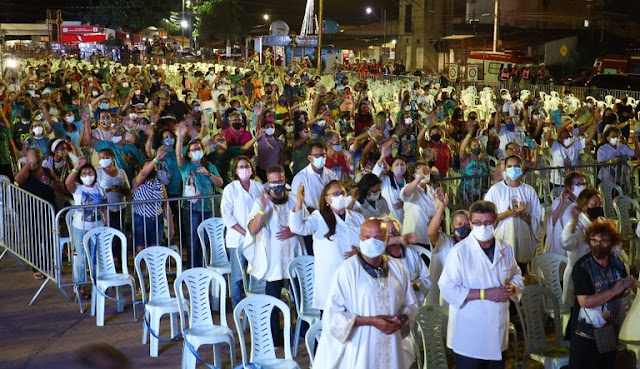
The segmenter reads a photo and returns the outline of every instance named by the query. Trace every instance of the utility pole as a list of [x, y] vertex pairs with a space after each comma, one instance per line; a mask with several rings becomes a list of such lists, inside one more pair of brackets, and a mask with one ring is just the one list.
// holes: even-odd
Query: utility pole
[[319, 75], [322, 71], [322, 44], [323, 22], [323, 0], [319, 0], [318, 23], [318, 35], [317, 58], [317, 71]]
[[499, 0], [494, 0], [494, 22], [493, 43], [493, 52], [497, 52], [498, 47], [499, 31]]

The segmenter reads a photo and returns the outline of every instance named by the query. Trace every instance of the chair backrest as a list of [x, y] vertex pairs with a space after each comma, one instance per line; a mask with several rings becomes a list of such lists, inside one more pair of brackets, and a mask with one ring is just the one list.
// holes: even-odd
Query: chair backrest
[[[525, 342], [525, 358], [528, 354], [541, 351], [551, 347], [547, 342], [547, 337], [545, 329], [547, 318], [545, 310], [544, 301], [552, 301], [553, 304], [554, 316], [560, 316], [559, 302], [551, 291], [540, 285], [526, 285], [520, 300], [520, 303], [524, 309], [524, 314], [518, 303], [516, 306], [521, 323]], [[561, 319], [554, 319], [556, 345], [562, 345], [562, 324]]]
[[[195, 267], [184, 271], [178, 276], [174, 282], [174, 292], [178, 301], [183, 335], [187, 329], [196, 326], [210, 326], [214, 325], [211, 309], [210, 295], [211, 291], [216, 291], [220, 294], [226, 292], [226, 281], [222, 275], [212, 270], [201, 267]], [[215, 296], [219, 301], [220, 325], [227, 326], [226, 313], [226, 299], [219, 296]], [[187, 325], [184, 315], [184, 311], [188, 308], [184, 306], [185, 297], [183, 288], [183, 284], [187, 286], [187, 290], [189, 295], [189, 301], [188, 312], [189, 320]], [[218, 289], [213, 288], [213, 284], [218, 284]]]
[[544, 253], [537, 256], [533, 261], [533, 266], [534, 272], [539, 283], [553, 293], [556, 297], [558, 302], [562, 301], [563, 292], [562, 291], [563, 271], [564, 270], [563, 265], [566, 267], [568, 260], [566, 256], [554, 253]]
[[289, 263], [288, 268], [290, 279], [292, 283], [292, 288], [297, 311], [299, 315], [313, 309], [312, 303], [314, 292], [314, 256], [304, 255], [295, 258]]
[[[422, 260], [426, 262], [424, 263], [428, 266], [430, 263], [432, 256], [432, 252], [424, 247], [415, 245], [409, 246], [418, 253], [421, 259]], [[427, 263], [423, 258], [424, 255], [428, 259]]]
[[91, 276], [93, 279], [97, 279], [103, 274], [115, 274], [117, 271], [114, 261], [112, 247], [114, 237], [119, 237], [121, 242], [122, 274], [129, 274], [127, 264], [127, 247], [126, 236], [119, 230], [109, 227], [104, 226], [92, 229], [85, 233], [83, 237], [83, 245], [88, 263]]
[[[615, 209], [613, 204], [613, 200], [615, 197], [623, 195], [623, 192], [621, 187], [613, 182], [608, 181], [604, 181], [600, 183], [599, 188], [601, 195], [603, 199], [603, 207], [604, 213], [606, 218], [616, 219], [616, 214]], [[613, 194], [615, 190], [616, 194]]]
[[284, 317], [284, 353], [285, 359], [292, 359], [290, 340], [291, 317], [289, 308], [285, 303], [278, 299], [268, 295], [253, 295], [245, 298], [237, 304], [234, 310], [234, 319], [237, 332], [243, 332], [243, 324], [241, 316], [243, 312], [249, 321], [251, 337], [251, 348], [249, 360], [247, 360], [245, 341], [243, 334], [238, 335], [240, 342], [243, 364], [268, 359], [272, 359], [276, 358], [275, 348], [271, 331], [271, 313], [274, 308], [280, 309]]
[[309, 327], [305, 336], [305, 341], [310, 361], [310, 367], [313, 367], [313, 364], [315, 356], [315, 351], [317, 343], [320, 339], [322, 332], [322, 321], [317, 321]]
[[[225, 227], [221, 218], [214, 217], [204, 220], [197, 228], [197, 232], [200, 242], [203, 254], [203, 259], [207, 266], [215, 265], [220, 262], [229, 262], [228, 257], [226, 252], [224, 238]], [[209, 242], [209, 246], [207, 249], [205, 238], [205, 232]]]
[[618, 196], [613, 200], [613, 204], [618, 220], [618, 228], [623, 238], [628, 239], [636, 237], [635, 227], [630, 216], [632, 210], [636, 223], [639, 219], [640, 211], [640, 206], [637, 201], [627, 196]]
[[243, 286], [244, 291], [246, 295], [251, 294], [260, 293], [264, 293], [266, 286], [266, 281], [253, 278], [247, 274], [245, 265], [242, 261], [242, 252], [241, 248], [238, 248], [236, 254], [237, 261], [240, 266]]
[[[179, 277], [182, 272], [182, 259], [178, 253], [164, 246], [152, 246], [144, 249], [137, 254], [134, 261], [135, 268], [142, 294], [142, 298], [145, 303], [149, 300], [160, 298], [171, 298], [171, 288], [168, 282], [167, 275], [167, 260], [172, 257], [177, 267], [176, 272], [176, 277]], [[148, 273], [149, 283], [149, 295], [147, 301], [145, 282], [141, 264], [144, 259], [146, 269]]]
[[424, 361], [421, 368], [438, 369], [447, 369], [448, 367], [443, 339], [443, 331], [442, 324], [444, 316], [438, 307], [426, 305], [419, 308], [418, 313], [416, 318], [417, 328], [420, 333], [422, 341], [422, 345], [424, 352]]
[[557, 198], [561, 196], [562, 192], [564, 191], [564, 187], [562, 186], [557, 186], [551, 190], [551, 201], [553, 201]]

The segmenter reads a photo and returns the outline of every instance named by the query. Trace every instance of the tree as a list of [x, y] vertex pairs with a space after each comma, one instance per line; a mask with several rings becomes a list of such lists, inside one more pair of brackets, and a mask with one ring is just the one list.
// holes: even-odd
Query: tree
[[165, 25], [165, 19], [169, 18], [171, 11], [179, 6], [179, 0], [97, 0], [98, 5], [92, 7], [84, 17], [84, 21], [89, 23], [96, 24], [111, 28], [129, 28], [136, 32], [153, 25]]
[[237, 41], [248, 33], [248, 29], [245, 15], [243, 7], [235, 0], [205, 0], [202, 4], [195, 7], [194, 12], [196, 16], [195, 28], [200, 42], [204, 43], [218, 40]]

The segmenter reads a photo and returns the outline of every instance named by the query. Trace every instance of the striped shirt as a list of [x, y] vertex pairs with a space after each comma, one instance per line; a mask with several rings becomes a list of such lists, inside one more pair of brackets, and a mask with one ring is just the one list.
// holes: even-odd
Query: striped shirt
[[162, 207], [160, 202], [140, 203], [135, 203], [135, 201], [144, 200], [163, 199], [165, 198], [164, 191], [164, 185], [156, 178], [154, 179], [145, 181], [133, 194], [133, 201], [134, 199], [133, 209], [134, 213], [149, 218], [154, 218], [157, 216], [162, 214]]

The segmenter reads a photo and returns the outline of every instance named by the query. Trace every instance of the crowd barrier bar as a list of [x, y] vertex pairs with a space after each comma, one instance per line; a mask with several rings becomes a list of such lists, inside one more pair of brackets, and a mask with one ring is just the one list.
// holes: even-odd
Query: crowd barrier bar
[[55, 225], [56, 214], [53, 205], [46, 201], [6, 181], [0, 181], [0, 225], [1, 229], [0, 238], [0, 247], [5, 248], [0, 258], [9, 253], [22, 262], [44, 276], [44, 281], [31, 300], [29, 305], [33, 304], [49, 281], [57, 284], [61, 292], [69, 300], [68, 294], [60, 286], [60, 274], [62, 257], [59, 246], [59, 240]]

